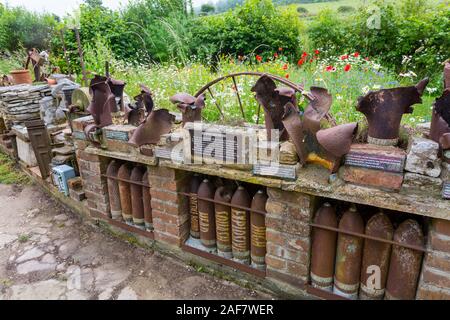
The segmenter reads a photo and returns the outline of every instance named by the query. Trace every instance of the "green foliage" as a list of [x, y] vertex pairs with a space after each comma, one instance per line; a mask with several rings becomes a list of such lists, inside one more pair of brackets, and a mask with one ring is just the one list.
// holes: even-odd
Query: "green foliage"
[[0, 152], [0, 183], [7, 184], [20, 184], [18, 185], [27, 184], [30, 182], [29, 178], [23, 173], [18, 170], [14, 167], [14, 163], [11, 158], [4, 154]]
[[341, 6], [336, 10], [340, 13], [345, 13], [354, 12], [355, 10], [355, 8], [351, 6], [345, 5]]
[[191, 44], [191, 51], [194, 55], [202, 60], [214, 59], [216, 57], [229, 54], [242, 56], [267, 53], [266, 54], [272, 55], [273, 50], [277, 50], [280, 46], [293, 55], [299, 54], [300, 48], [299, 42], [301, 33], [304, 27], [296, 14], [290, 11], [281, 9], [275, 7], [271, 0], [246, 0], [242, 6], [238, 6], [234, 11], [229, 11], [219, 16], [215, 16], [199, 18], [193, 22], [192, 31], [193, 36]]
[[297, 10], [298, 13], [306, 15], [304, 14], [308, 14], [308, 10], [304, 7], [298, 7]]
[[210, 14], [215, 12], [215, 8], [214, 5], [210, 4], [203, 4], [201, 7], [201, 12], [206, 14]]

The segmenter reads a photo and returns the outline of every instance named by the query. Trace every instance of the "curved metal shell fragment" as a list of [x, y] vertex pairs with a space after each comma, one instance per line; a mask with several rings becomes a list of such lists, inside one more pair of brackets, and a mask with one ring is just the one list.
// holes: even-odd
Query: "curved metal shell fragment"
[[158, 109], [160, 110], [153, 111], [148, 115], [146, 119], [136, 130], [133, 134], [128, 143], [139, 147], [146, 144], [154, 144], [159, 142], [161, 135], [169, 133], [172, 127], [172, 124], [175, 120], [175, 116], [169, 113], [168, 109]]
[[107, 126], [112, 124], [112, 118], [111, 113], [116, 111], [116, 103], [114, 94], [112, 92], [110, 87], [107, 83], [107, 78], [97, 75], [91, 80], [90, 89], [93, 98], [87, 110], [93, 117], [96, 125], [100, 128]]
[[183, 125], [189, 122], [194, 122], [202, 120], [201, 115], [202, 110], [205, 105], [205, 95], [203, 94], [196, 98], [186, 93], [178, 93], [170, 98], [171, 102], [177, 105], [177, 108], [181, 111], [182, 115], [182, 119]]
[[316, 135], [318, 141], [323, 148], [328, 152], [331, 157], [339, 158], [343, 156], [349, 152], [353, 139], [359, 125], [355, 122], [355, 123], [344, 124], [334, 127], [318, 131]]
[[[431, 139], [439, 143], [445, 134], [450, 133], [450, 88], [447, 88], [441, 97], [436, 99], [433, 109], [432, 113], [432, 117], [430, 131], [430, 139]], [[445, 149], [443, 145], [440, 145]]]
[[302, 121], [299, 113], [299, 109], [291, 103], [287, 103], [284, 108], [285, 110], [282, 120], [284, 126], [287, 132], [295, 147], [300, 160], [300, 164], [305, 164], [307, 157], [307, 152], [304, 141], [304, 130]]
[[326, 115], [327, 115], [331, 107], [332, 103], [332, 96], [327, 89], [319, 87], [310, 87], [311, 93], [314, 97], [314, 100], [311, 100], [305, 110], [304, 119], [303, 118], [305, 128], [315, 133], [320, 130], [320, 123], [322, 119], [326, 119]]

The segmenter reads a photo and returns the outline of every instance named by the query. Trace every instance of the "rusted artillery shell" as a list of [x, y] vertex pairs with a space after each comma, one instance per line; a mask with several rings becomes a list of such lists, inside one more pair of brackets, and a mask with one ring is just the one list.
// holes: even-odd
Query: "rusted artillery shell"
[[[119, 182], [112, 178], [108, 178], [107, 180], [110, 205], [111, 218], [115, 220], [121, 220], [122, 214], [121, 202], [120, 201]], [[117, 178], [119, 169], [121, 164], [116, 160], [112, 160], [109, 164], [106, 173], [109, 176]]]
[[[250, 262], [250, 215], [248, 211], [241, 209], [232, 207], [231, 211], [232, 221], [232, 250], [234, 259], [242, 263], [249, 264]], [[247, 191], [240, 185], [232, 197], [231, 204], [249, 208], [251, 204], [251, 200]]]
[[[331, 292], [333, 287], [333, 281], [335, 262], [336, 250], [337, 232], [314, 227], [312, 238], [311, 267], [311, 282], [314, 287], [320, 288]], [[337, 228], [338, 224], [335, 209], [328, 203], [324, 203], [315, 214], [314, 223], [330, 227]]]
[[[360, 295], [360, 299], [373, 299], [380, 300], [384, 296], [391, 251], [391, 244], [373, 240], [365, 239], [363, 252], [363, 256], [361, 272]], [[367, 223], [364, 234], [388, 240], [392, 240], [394, 230], [391, 222], [387, 216], [381, 212], [371, 217]]]
[[[215, 213], [216, 229], [217, 247], [219, 255], [229, 258], [233, 257], [232, 256], [231, 215], [231, 207], [217, 203], [215, 203]], [[228, 203], [232, 200], [233, 192], [229, 187], [221, 186], [216, 190], [214, 200], [223, 202]]]
[[189, 200], [190, 202], [190, 235], [194, 238], [199, 239], [200, 237], [199, 217], [198, 204], [197, 195], [199, 187], [201, 183], [201, 180], [198, 174], [195, 174], [192, 178], [190, 182], [190, 192], [192, 195]]
[[[392, 251], [386, 287], [386, 292], [385, 299], [392, 300], [400, 299], [401, 300], [411, 300], [415, 298], [418, 279], [420, 272], [423, 253], [422, 252], [399, 246], [394, 245]], [[394, 241], [400, 243], [418, 246], [423, 246], [424, 239], [421, 227], [415, 220], [409, 219], [400, 224], [394, 234]]]
[[[250, 216], [251, 234], [251, 256], [252, 264], [256, 267], [261, 269], [265, 267], [266, 243], [266, 234], [265, 215], [255, 212], [251, 212]], [[265, 208], [268, 197], [263, 190], [259, 190], [255, 195], [252, 200], [251, 209], [266, 212]]]
[[[201, 242], [205, 247], [210, 248], [216, 248], [216, 231], [214, 211], [214, 203], [209, 201], [199, 199], [198, 202], [199, 220], [200, 238]], [[204, 179], [200, 185], [198, 191], [198, 196], [203, 198], [214, 199], [215, 187], [208, 179]]]
[[[142, 189], [143, 195], [143, 199], [144, 217], [145, 227], [147, 231], [152, 231], [153, 229], [152, 210], [151, 203], [151, 199], [150, 188], [143, 185]], [[145, 172], [142, 179], [142, 183], [146, 185], [148, 185], [149, 184], [148, 171], [145, 171]]]
[[[132, 223], [132, 207], [131, 196], [130, 185], [128, 182], [120, 180], [119, 183], [120, 199], [122, 211], [122, 216], [125, 221], [130, 224]], [[130, 180], [131, 172], [131, 168], [129, 164], [123, 164], [119, 169], [118, 174], [118, 178], [126, 180]]]
[[[363, 248], [363, 239], [359, 237], [339, 233], [337, 246], [335, 270], [334, 287], [333, 292], [344, 297], [352, 299], [357, 298], [360, 279], [362, 254]], [[349, 210], [344, 213], [339, 223], [339, 229], [364, 234], [364, 223], [360, 215], [353, 206]]]
[[130, 180], [140, 184], [130, 184], [131, 197], [132, 205], [132, 213], [133, 217], [132, 219], [135, 226], [142, 229], [145, 229], [144, 213], [143, 196], [143, 190], [142, 186], [143, 174], [144, 174], [143, 170], [139, 165], [133, 168], [131, 173]]

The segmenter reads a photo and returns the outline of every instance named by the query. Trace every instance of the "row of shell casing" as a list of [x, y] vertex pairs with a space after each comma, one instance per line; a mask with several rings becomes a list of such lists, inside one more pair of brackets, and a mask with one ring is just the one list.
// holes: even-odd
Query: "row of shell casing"
[[[191, 238], [200, 239], [201, 244], [208, 250], [217, 250], [217, 255], [245, 264], [250, 264], [256, 269], [265, 269], [266, 241], [266, 234], [265, 217], [267, 197], [265, 190], [259, 188], [252, 198], [247, 190], [242, 186], [235, 188], [230, 185], [223, 185], [216, 187], [210, 179], [206, 178], [202, 180], [199, 175], [194, 175], [191, 180], [190, 187], [190, 232]], [[214, 202], [200, 199], [202, 198], [216, 201]]]
[[140, 229], [149, 231], [153, 231], [152, 215], [151, 198], [148, 175], [147, 169], [142, 166], [116, 160], [112, 160], [107, 167], [107, 179], [111, 218], [119, 221], [123, 221]]
[[[360, 298], [377, 300], [384, 299], [395, 300], [393, 299], [410, 300], [415, 299], [418, 280], [420, 275], [423, 252], [414, 249], [379, 241], [315, 227], [312, 234], [311, 279], [312, 286], [325, 290], [350, 299]], [[371, 216], [364, 227], [364, 221], [354, 205], [344, 212], [339, 222], [334, 208], [329, 203], [325, 203], [317, 212], [314, 219], [315, 224], [347, 231], [354, 234], [361, 234], [402, 244], [422, 248], [424, 244], [424, 237], [421, 226], [416, 220], [408, 219], [402, 222], [395, 230], [388, 216], [381, 211]]]

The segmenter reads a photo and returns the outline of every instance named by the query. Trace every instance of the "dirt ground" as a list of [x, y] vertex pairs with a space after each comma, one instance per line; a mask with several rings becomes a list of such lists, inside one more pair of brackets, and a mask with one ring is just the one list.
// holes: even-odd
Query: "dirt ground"
[[198, 272], [194, 269], [176, 260], [151, 251], [133, 246], [93, 226], [82, 224], [78, 216], [51, 199], [36, 186], [20, 187], [0, 184], [0, 300], [11, 299], [174, 299], [271, 299], [268, 295], [243, 288], [231, 282], [215, 278], [210, 275]]

